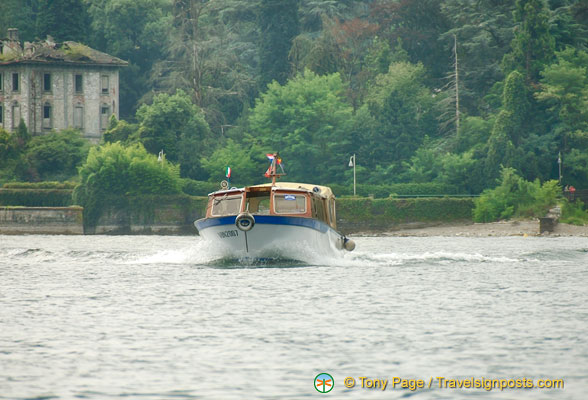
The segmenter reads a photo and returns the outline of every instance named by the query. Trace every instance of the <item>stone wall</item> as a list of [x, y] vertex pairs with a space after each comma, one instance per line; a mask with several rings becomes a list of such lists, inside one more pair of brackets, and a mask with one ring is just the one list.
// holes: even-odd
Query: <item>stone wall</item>
[[84, 233], [83, 224], [83, 207], [71, 206], [73, 207], [0, 207], [0, 234], [51, 234], [78, 235]]
[[195, 220], [203, 217], [206, 209], [207, 197], [193, 197], [185, 196], [143, 196], [139, 198], [130, 197], [105, 207], [95, 225], [85, 227], [85, 234], [177, 234], [196, 234], [197, 231], [193, 224]]

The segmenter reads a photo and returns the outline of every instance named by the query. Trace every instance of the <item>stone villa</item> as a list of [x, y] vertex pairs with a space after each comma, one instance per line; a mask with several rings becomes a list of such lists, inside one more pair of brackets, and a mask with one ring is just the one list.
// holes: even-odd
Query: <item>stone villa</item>
[[0, 39], [0, 127], [8, 131], [14, 131], [22, 118], [32, 134], [37, 135], [72, 127], [79, 129], [83, 136], [94, 142], [98, 142], [107, 126], [111, 115], [119, 116], [119, 69], [127, 65], [125, 61], [98, 51], [76, 42], [55, 43], [50, 37], [44, 42], [25, 42], [22, 48], [17, 29], [8, 29], [8, 39]]

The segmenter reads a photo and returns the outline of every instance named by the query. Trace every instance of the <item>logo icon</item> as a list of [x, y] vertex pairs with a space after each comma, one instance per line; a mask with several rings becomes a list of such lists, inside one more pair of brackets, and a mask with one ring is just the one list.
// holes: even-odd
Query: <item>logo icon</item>
[[317, 391], [321, 393], [327, 393], [331, 391], [333, 389], [334, 385], [334, 381], [333, 377], [329, 374], [325, 373], [320, 373], [315, 377], [314, 382], [314, 386]]

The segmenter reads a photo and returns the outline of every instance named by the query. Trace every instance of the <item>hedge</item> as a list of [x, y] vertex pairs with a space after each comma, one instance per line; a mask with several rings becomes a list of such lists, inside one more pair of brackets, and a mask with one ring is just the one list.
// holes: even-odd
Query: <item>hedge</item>
[[337, 200], [337, 215], [339, 220], [348, 225], [359, 224], [363, 226], [370, 226], [377, 227], [388, 226], [399, 223], [418, 222], [434, 222], [471, 221], [474, 202], [472, 198], [430, 198], [396, 199], [342, 198]]
[[206, 196], [210, 193], [221, 189], [219, 182], [212, 182], [198, 181], [186, 178], [182, 180], [182, 190], [185, 194], [193, 196]]
[[2, 188], [0, 191], [0, 205], [5, 206], [17, 206], [40, 207], [60, 207], [69, 206], [73, 204], [72, 196], [73, 190], [69, 189], [22, 189]]
[[[375, 198], [385, 198], [396, 195], [414, 196], [441, 195], [458, 194], [458, 189], [456, 186], [447, 184], [431, 182], [429, 183], [401, 183], [382, 185], [376, 185], [362, 184], [356, 185], [356, 192], [358, 196], [365, 197], [373, 196]], [[331, 184], [329, 185], [337, 197], [353, 195], [353, 185], [349, 185]]]
[[59, 182], [45, 181], [43, 182], [11, 182], [3, 184], [3, 188], [18, 189], [74, 189], [77, 183], [73, 182]]

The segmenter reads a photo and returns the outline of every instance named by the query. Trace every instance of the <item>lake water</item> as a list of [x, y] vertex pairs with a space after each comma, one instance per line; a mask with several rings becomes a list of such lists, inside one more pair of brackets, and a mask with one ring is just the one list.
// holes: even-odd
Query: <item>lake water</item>
[[[491, 238], [423, 238], [357, 237], [357, 250], [339, 259], [312, 258], [308, 263], [280, 263], [253, 265], [215, 261], [199, 237], [119, 236], [0, 236], [0, 399], [298, 399], [302, 398], [521, 399], [588, 399], [588, 238]], [[564, 379], [564, 389], [440, 388], [438, 377], [455, 380], [508, 379]], [[318, 393], [314, 377], [323, 372], [332, 375], [335, 387], [328, 393]], [[391, 387], [393, 378], [422, 379], [426, 387], [414, 390]], [[361, 388], [361, 376], [366, 387], [374, 379], [388, 380], [386, 390]], [[345, 388], [345, 377], [355, 378], [355, 388]]]

